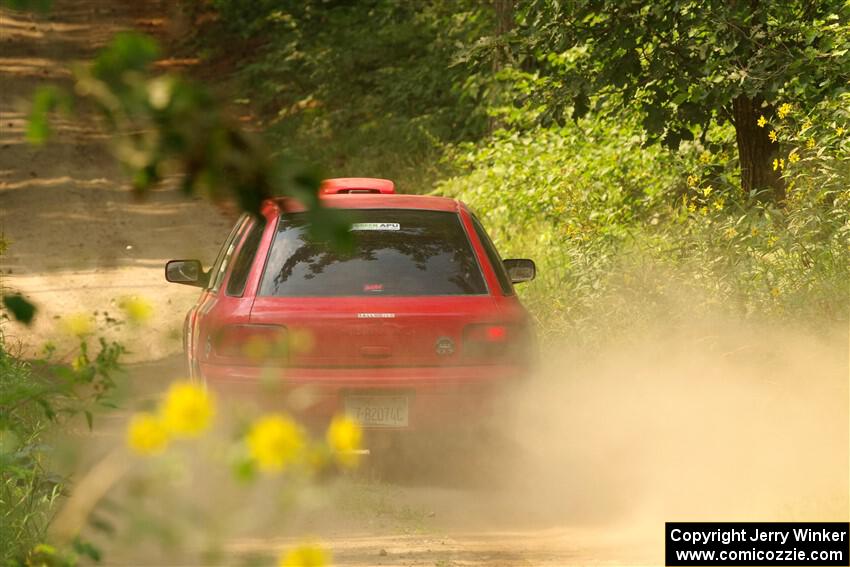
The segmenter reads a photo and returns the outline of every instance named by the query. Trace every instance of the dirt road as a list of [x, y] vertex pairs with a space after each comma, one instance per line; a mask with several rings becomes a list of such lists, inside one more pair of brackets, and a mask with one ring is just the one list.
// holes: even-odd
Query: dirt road
[[126, 296], [141, 296], [155, 307], [150, 327], [158, 331], [131, 334], [126, 330], [116, 333], [122, 338], [131, 338], [136, 359], [158, 359], [179, 351], [182, 315], [197, 294], [193, 288], [163, 285], [163, 262], [169, 258], [189, 257], [211, 262], [230, 222], [204, 201], [189, 201], [167, 184], [152, 193], [146, 201], [136, 201], [131, 195], [127, 183], [108, 152], [108, 140], [99, 132], [94, 117], [81, 112], [72, 120], [57, 116], [54, 135], [47, 145], [35, 149], [24, 141], [27, 103], [40, 85], [70, 86], [68, 65], [89, 57], [119, 30], [133, 28], [167, 37], [165, 18], [168, 2], [71, 1], [57, 3], [48, 15], [35, 17], [4, 11], [0, 13], [0, 227], [9, 243], [9, 253], [0, 260], [4, 286], [23, 291], [38, 305], [39, 315], [33, 328], [7, 326], [6, 337], [33, 349], [55, 335], [63, 317], [80, 314], [120, 317], [119, 302]]
[[[552, 353], [540, 387], [520, 399], [525, 418], [514, 432], [517, 468], [499, 482], [482, 487], [428, 485], [349, 485], [357, 499], [343, 523], [328, 520], [329, 509], [319, 506], [291, 532], [283, 525], [278, 532], [293, 538], [245, 536], [224, 543], [227, 551], [242, 554], [273, 554], [310, 533], [323, 540], [341, 565], [649, 565], [662, 563], [663, 520], [684, 519], [742, 520], [847, 519], [847, 334], [777, 336], [768, 332], [740, 358], [741, 347], [757, 335], [705, 328], [689, 337], [679, 333], [611, 347], [580, 365], [581, 356], [567, 347]], [[62, 0], [48, 15], [35, 17], [0, 10], [0, 227], [11, 246], [0, 267], [4, 285], [27, 293], [40, 308], [34, 328], [6, 325], [6, 337], [33, 351], [55, 334], [65, 317], [74, 314], [117, 314], [121, 298], [140, 295], [154, 306], [153, 320], [144, 328], [120, 327], [113, 332], [132, 347], [134, 359], [156, 365], [157, 373], [179, 374], [180, 328], [184, 312], [198, 292], [163, 282], [162, 265], [168, 258], [198, 258], [209, 264], [231, 223], [206, 202], [186, 200], [168, 183], [140, 202], [134, 200], [91, 116], [59, 121], [52, 141], [38, 149], [24, 143], [25, 103], [40, 84], [68, 84], [67, 64], [88, 57], [118, 30], [136, 28], [168, 38], [170, 1]], [[125, 547], [118, 554], [124, 564], [164, 564]]]

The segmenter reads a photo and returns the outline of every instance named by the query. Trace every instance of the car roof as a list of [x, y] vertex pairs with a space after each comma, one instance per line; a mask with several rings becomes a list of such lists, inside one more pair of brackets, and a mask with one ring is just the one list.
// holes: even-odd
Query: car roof
[[[460, 201], [450, 198], [426, 195], [388, 194], [332, 194], [320, 196], [321, 205], [334, 208], [357, 209], [407, 209], [454, 212], [459, 211], [463, 206]], [[275, 208], [280, 208], [286, 212], [300, 212], [307, 209], [300, 203], [290, 198], [276, 198], [268, 202]]]

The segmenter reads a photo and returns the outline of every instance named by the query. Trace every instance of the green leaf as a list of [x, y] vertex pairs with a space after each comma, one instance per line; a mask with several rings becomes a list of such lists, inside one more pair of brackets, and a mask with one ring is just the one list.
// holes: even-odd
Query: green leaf
[[4, 6], [14, 10], [46, 12], [51, 8], [53, 3], [52, 0], [0, 0], [0, 6]]
[[37, 310], [34, 305], [19, 294], [3, 296], [3, 305], [12, 315], [16, 320], [25, 324], [29, 325], [32, 321]]
[[26, 134], [26, 138], [28, 142], [34, 145], [41, 145], [45, 143], [50, 134], [49, 119], [49, 113], [55, 109], [59, 101], [59, 93], [56, 88], [48, 86], [38, 88], [34, 96], [28, 119]]
[[73, 540], [72, 546], [75, 552], [82, 556], [89, 558], [95, 562], [100, 562], [102, 555], [100, 550], [90, 542], [81, 539], [78, 537]]
[[123, 32], [116, 35], [107, 47], [100, 52], [93, 65], [92, 70], [94, 76], [109, 82], [117, 80], [128, 71], [141, 71], [148, 67], [159, 55], [159, 49], [156, 41], [146, 35], [130, 32]]

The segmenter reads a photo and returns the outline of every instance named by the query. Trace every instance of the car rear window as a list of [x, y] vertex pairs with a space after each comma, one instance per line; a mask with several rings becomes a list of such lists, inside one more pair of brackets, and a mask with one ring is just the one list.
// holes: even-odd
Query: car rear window
[[353, 251], [346, 253], [337, 251], [327, 244], [315, 242], [308, 237], [306, 216], [301, 213], [288, 214], [281, 217], [269, 255], [260, 288], [261, 296], [283, 296], [460, 295], [483, 294], [487, 291], [479, 266], [457, 214], [452, 212], [387, 209], [383, 210], [349, 210], [354, 240]]

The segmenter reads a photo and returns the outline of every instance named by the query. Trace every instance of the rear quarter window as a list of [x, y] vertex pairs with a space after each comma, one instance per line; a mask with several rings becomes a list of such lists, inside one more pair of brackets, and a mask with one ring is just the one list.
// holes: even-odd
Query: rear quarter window
[[228, 296], [241, 296], [243, 295], [246, 282], [258, 250], [266, 223], [264, 218], [252, 221], [252, 222], [245, 240], [232, 263], [233, 267], [228, 280], [226, 288], [226, 292]]
[[476, 216], [472, 215], [473, 226], [475, 231], [499, 282], [500, 287], [503, 295], [513, 295], [515, 292], [500, 255], [492, 241], [479, 220]]
[[260, 288], [260, 296], [367, 296], [372, 295], [413, 296], [468, 295], [486, 294], [487, 290], [480, 267], [458, 216], [455, 212], [387, 209], [347, 211], [353, 224], [354, 249], [347, 253], [340, 252], [326, 244], [312, 241], [309, 237], [306, 216], [300, 213], [288, 214], [280, 219], [267, 261]]

